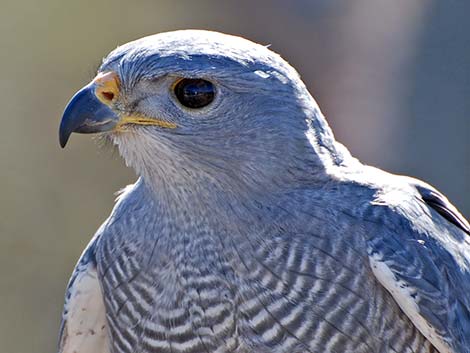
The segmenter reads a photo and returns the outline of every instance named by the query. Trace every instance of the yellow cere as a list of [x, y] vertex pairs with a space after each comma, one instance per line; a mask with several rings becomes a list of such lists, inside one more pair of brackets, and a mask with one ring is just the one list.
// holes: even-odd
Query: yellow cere
[[95, 90], [95, 94], [99, 100], [103, 103], [108, 105], [112, 102], [119, 96], [120, 90], [120, 82], [119, 78], [117, 74], [113, 72], [108, 72], [104, 73], [99, 73], [93, 81], [96, 87]]
[[[97, 75], [93, 82], [96, 86], [95, 93], [98, 99], [104, 104], [109, 105], [119, 96], [120, 90], [120, 80], [118, 75], [113, 72], [105, 72]], [[127, 116], [123, 115], [120, 119], [114, 130], [119, 131], [125, 130], [125, 125], [133, 124], [138, 125], [156, 126], [173, 129], [177, 127], [177, 125], [173, 123], [162, 120], [145, 117], [146, 116], [132, 115]]]

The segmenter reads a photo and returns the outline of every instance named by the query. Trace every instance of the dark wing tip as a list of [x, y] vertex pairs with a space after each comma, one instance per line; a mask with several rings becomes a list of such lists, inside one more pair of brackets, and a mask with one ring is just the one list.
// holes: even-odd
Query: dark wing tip
[[424, 202], [430, 207], [440, 214], [444, 218], [449, 222], [453, 224], [462, 230], [467, 234], [470, 235], [470, 225], [468, 222], [452, 204], [441, 194], [437, 191], [420, 186], [416, 186]]

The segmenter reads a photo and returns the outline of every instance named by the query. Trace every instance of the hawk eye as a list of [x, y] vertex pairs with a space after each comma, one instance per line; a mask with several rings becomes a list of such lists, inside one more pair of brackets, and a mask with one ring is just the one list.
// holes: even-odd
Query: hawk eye
[[174, 92], [176, 97], [180, 103], [184, 106], [189, 108], [196, 109], [204, 107], [211, 103], [214, 99], [215, 95], [215, 90], [214, 85], [210, 82], [206, 80], [202, 79], [196, 79], [184, 78], [177, 82], [174, 88]]

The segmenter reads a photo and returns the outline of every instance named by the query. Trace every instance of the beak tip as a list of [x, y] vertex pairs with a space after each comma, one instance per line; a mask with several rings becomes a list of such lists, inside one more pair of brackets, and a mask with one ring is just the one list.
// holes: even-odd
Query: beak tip
[[72, 132], [73, 131], [68, 131], [71, 130], [66, 128], [68, 127], [65, 127], [63, 123], [62, 123], [59, 130], [59, 143], [62, 149], [63, 148], [66, 146], [66, 145]]

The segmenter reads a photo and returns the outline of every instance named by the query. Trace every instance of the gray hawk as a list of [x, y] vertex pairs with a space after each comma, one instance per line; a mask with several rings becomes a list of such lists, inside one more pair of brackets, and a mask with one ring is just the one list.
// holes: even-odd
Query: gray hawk
[[60, 143], [64, 147], [72, 132], [98, 133], [116, 145], [125, 162], [139, 174], [137, 182], [123, 190], [111, 214], [98, 231], [77, 264], [67, 290], [60, 335], [60, 353], [306, 352], [357, 353], [413, 352], [470, 353], [470, 225], [442, 194], [420, 180], [390, 174], [358, 162], [334, 137], [321, 112], [294, 69], [270, 49], [241, 38], [208, 31], [189, 30], [157, 34], [118, 47], [105, 58], [95, 78], [72, 98], [65, 110], [60, 127]]

